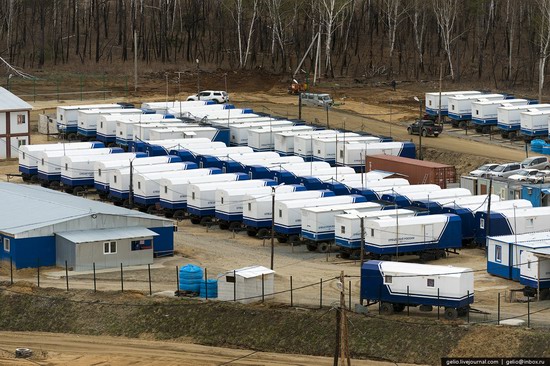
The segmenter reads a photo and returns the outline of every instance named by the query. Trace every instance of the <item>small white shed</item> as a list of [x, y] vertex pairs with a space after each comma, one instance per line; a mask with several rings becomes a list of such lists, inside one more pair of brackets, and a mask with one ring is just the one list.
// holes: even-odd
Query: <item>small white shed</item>
[[245, 304], [250, 303], [257, 302], [262, 300], [262, 277], [263, 279], [263, 292], [265, 300], [272, 299], [275, 291], [274, 284], [274, 271], [262, 266], [252, 266], [229, 271], [222, 275], [218, 280], [218, 299], [224, 301], [237, 301]]

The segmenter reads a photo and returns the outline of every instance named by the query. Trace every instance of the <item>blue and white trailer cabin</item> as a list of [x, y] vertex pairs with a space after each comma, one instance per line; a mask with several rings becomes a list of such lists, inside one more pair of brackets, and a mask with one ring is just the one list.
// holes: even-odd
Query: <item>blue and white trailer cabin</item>
[[333, 136], [329, 134], [315, 135], [300, 135], [294, 136], [294, 154], [303, 158], [307, 161], [313, 159], [313, 153], [314, 151], [313, 144], [315, 140], [321, 138], [325, 139], [330, 137], [335, 138], [337, 134], [340, 137], [344, 138], [344, 136], [348, 138], [361, 136], [357, 133], [349, 132], [345, 132], [335, 131]]
[[208, 120], [202, 122], [215, 127], [224, 127], [228, 128], [232, 125], [247, 123], [255, 123], [268, 122], [277, 120], [277, 119], [264, 116], [258, 116], [248, 115], [244, 114], [246, 115], [241, 115], [229, 118], [224, 118]]
[[484, 211], [479, 211], [475, 213], [476, 227], [476, 237], [475, 241], [480, 245], [485, 245], [487, 236], [496, 236], [516, 234], [521, 234], [544, 231], [550, 230], [550, 207], [540, 207], [496, 209], [491, 204], [491, 211], [489, 215]]
[[196, 170], [197, 166], [195, 163], [189, 162], [181, 162], [177, 163], [167, 163], [141, 166], [137, 165], [130, 170], [129, 167], [119, 168], [112, 170], [109, 183], [109, 199], [114, 202], [121, 202], [128, 199], [131, 174], [133, 179], [132, 182], [135, 190], [136, 181], [135, 181], [137, 174], [143, 174], [178, 171], [184, 171], [190, 169]]
[[498, 107], [497, 114], [497, 123], [498, 127], [501, 131], [501, 133], [505, 138], [510, 137], [509, 134], [511, 132], [515, 132], [514, 135], [520, 132], [521, 124], [521, 112], [525, 112], [531, 109], [536, 109], [541, 111], [550, 109], [550, 104], [522, 104], [524, 105], [508, 106], [502, 106]]
[[[200, 127], [196, 124], [188, 124], [178, 119], [171, 119], [171, 121], [160, 121], [156, 123], [138, 124], [138, 127], [133, 127], [133, 143], [148, 140], [159, 140], [168, 139], [170, 138], [159, 138], [156, 136], [151, 136], [151, 130], [165, 130], [177, 128], [185, 128]], [[170, 139], [183, 139], [193, 137], [184, 135], [182, 136], [175, 136]]]
[[305, 191], [305, 187], [298, 185], [280, 185], [275, 187], [268, 186], [252, 188], [225, 188], [227, 187], [217, 189], [215, 195], [215, 215], [218, 220], [220, 228], [222, 230], [240, 227], [243, 219], [243, 205], [247, 203], [244, 200], [244, 196], [247, 195], [262, 196], [260, 195], [271, 196], [274, 187], [277, 193], [283, 193]]
[[[189, 138], [199, 138], [197, 137], [207, 138], [213, 141], [220, 141], [217, 136], [221, 132], [225, 131], [229, 138], [229, 133], [227, 129], [223, 129], [221, 130], [217, 128], [204, 126], [197, 127], [187, 126], [180, 126], [178, 127], [164, 128], [159, 128], [150, 130], [147, 140], [158, 140], [180, 138], [184, 139]], [[226, 141], [221, 141], [226, 143], [228, 143], [228, 137]]]
[[170, 176], [165, 174], [159, 177], [153, 176], [160, 186], [160, 204], [166, 217], [173, 217], [179, 219], [184, 218], [187, 207], [187, 188], [189, 184], [213, 182], [217, 182], [218, 178], [212, 176], [222, 174], [221, 170], [217, 168], [205, 168], [191, 171], [182, 172], [181, 174]]
[[[273, 199], [271, 195], [267, 196], [262, 194], [252, 195], [248, 194], [243, 197], [244, 206], [243, 207], [243, 223], [246, 227], [249, 236], [255, 236], [257, 233], [261, 238], [270, 231], [266, 228], [271, 228], [272, 222], [272, 201]], [[330, 197], [335, 196], [333, 192], [326, 190], [319, 190], [315, 191], [301, 191], [282, 193], [275, 192], [275, 202], [295, 200], [317, 199], [321, 197]]]
[[531, 251], [545, 249], [550, 249], [550, 232], [535, 232], [515, 235], [493, 236], [487, 237], [487, 272], [496, 276], [516, 281], [520, 281], [521, 271], [521, 267], [527, 267], [527, 262], [521, 260], [521, 253]]
[[145, 113], [140, 109], [130, 108], [118, 109], [96, 109], [82, 110], [78, 111], [78, 119], [77, 135], [81, 136], [85, 138], [95, 138], [97, 129], [98, 121], [100, 115], [129, 115], [138, 116]]
[[226, 172], [242, 172], [244, 168], [245, 163], [250, 162], [254, 163], [257, 162], [262, 163], [262, 162], [280, 158], [280, 154], [273, 152], [251, 152], [253, 153], [235, 154], [231, 154], [224, 157], [219, 157], [220, 163], [220, 168]]
[[278, 164], [273, 164], [267, 163], [260, 165], [249, 165], [245, 167], [245, 172], [251, 176], [251, 179], [258, 179], [263, 178], [274, 179], [278, 178], [279, 173], [290, 173], [297, 171], [309, 169], [311, 175], [314, 171], [322, 169], [330, 168], [330, 164], [323, 162], [302, 162], [298, 163]]
[[232, 124], [229, 126], [230, 134], [230, 144], [233, 146], [248, 146], [248, 131], [252, 129], [263, 128], [291, 127], [294, 125], [293, 122], [286, 120], [272, 120], [274, 121], [262, 122], [254, 122], [248, 123]]
[[455, 198], [460, 197], [472, 197], [472, 192], [465, 188], [447, 188], [437, 191], [425, 193], [424, 192], [412, 193], [405, 195], [411, 206], [417, 207], [429, 211], [431, 214], [442, 213], [442, 208], [440, 204], [437, 200], [442, 200], [446, 203]]
[[399, 217], [389, 217], [373, 220], [364, 221], [365, 231], [365, 249], [373, 258], [386, 259], [407, 254], [417, 254], [422, 262], [445, 257], [445, 249], [462, 248], [461, 224], [460, 217], [452, 214], [442, 214], [440, 215], [427, 215], [403, 218]]
[[441, 99], [441, 116], [447, 116], [448, 112], [448, 99], [450, 96], [463, 95], [479, 95], [483, 93], [479, 91], [449, 91], [447, 92], [427, 92], [425, 95], [425, 106], [427, 114], [433, 116], [438, 116], [439, 112], [440, 101]]
[[116, 136], [115, 141], [117, 145], [124, 146], [128, 146], [129, 142], [133, 141], [134, 137], [134, 129], [147, 124], [156, 124], [165, 121], [169, 123], [177, 122], [181, 120], [171, 118], [169, 119], [155, 119], [151, 118], [145, 118], [136, 120], [134, 119], [128, 120], [120, 119], [116, 121]]
[[195, 161], [204, 167], [208, 164], [218, 162], [218, 157], [223, 158], [229, 154], [252, 153], [253, 149], [244, 146], [238, 147], [214, 147], [206, 145], [198, 145], [194, 146], [189, 146], [180, 150], [171, 150], [169, 154], [180, 156], [184, 160]]
[[137, 148], [138, 146], [150, 156], [173, 155], [178, 155], [177, 150], [183, 150], [188, 151], [199, 148], [219, 148], [226, 147], [225, 143], [217, 141], [211, 141], [206, 138], [195, 138], [191, 139], [184, 139], [162, 140], [152, 140], [144, 141], [144, 145], [135, 145]]
[[308, 250], [326, 252], [329, 243], [335, 241], [335, 217], [350, 210], [359, 213], [364, 212], [381, 211], [384, 207], [379, 204], [371, 202], [360, 202], [358, 203], [340, 204], [324, 206], [306, 207], [301, 209], [301, 236], [306, 242]]
[[[360, 174], [356, 173], [347, 173], [351, 171], [345, 169], [343, 175], [341, 169], [350, 167], [340, 167], [337, 172], [339, 177], [336, 181], [336, 174], [325, 174], [323, 170], [317, 172], [312, 176], [306, 176], [300, 177], [300, 183], [310, 189], [329, 189], [329, 184], [336, 183], [342, 184], [342, 182], [363, 182], [364, 185], [371, 182], [383, 179], [383, 177], [372, 172]], [[346, 193], [350, 195], [350, 192]]]
[[[116, 169], [129, 168], [130, 164], [129, 161], [114, 160], [116, 161], [99, 161], [95, 163], [93, 168], [94, 174], [94, 186], [101, 198], [106, 198], [109, 192], [109, 188], [111, 177], [111, 173]], [[176, 156], [166, 155], [168, 156], [150, 157], [144, 157], [133, 161], [132, 166], [150, 165], [172, 163], [181, 162], [182, 160]]]
[[[173, 245], [174, 225], [172, 221], [96, 201], [78, 197], [40, 187], [7, 183], [0, 183], [0, 199], [10, 210], [4, 210], [0, 219], [0, 240], [4, 244], [0, 252], [0, 260], [12, 260], [14, 267], [19, 269], [40, 266], [56, 266], [56, 255], [60, 254], [58, 244], [60, 234], [86, 231], [86, 238], [89, 242], [73, 242], [72, 254], [85, 261], [85, 254], [78, 254], [80, 244], [90, 247], [92, 238], [96, 238], [106, 230], [117, 229], [121, 235], [111, 236], [109, 242], [113, 241], [118, 250], [103, 252], [103, 242], [99, 243], [100, 253], [117, 259], [116, 266], [133, 264], [134, 257], [130, 251], [130, 240], [134, 240], [135, 230], [146, 229], [155, 232], [147, 234], [155, 237], [152, 243], [153, 256], [173, 255]], [[122, 249], [122, 245], [127, 245], [128, 251]], [[68, 262], [75, 257], [67, 256]]]
[[[360, 194], [366, 197], [368, 201], [373, 201], [382, 200], [382, 196], [385, 194], [389, 194], [393, 193], [395, 188], [399, 187], [408, 186], [408, 180], [405, 185], [400, 181], [394, 181], [386, 182], [390, 179], [383, 179], [385, 180], [371, 182], [371, 184], [365, 184], [358, 182], [351, 182], [347, 183], [347, 188], [350, 189], [352, 194]], [[400, 178], [392, 178], [395, 179], [402, 179]]]
[[286, 201], [281, 201], [275, 202], [275, 213], [274, 217], [275, 221], [274, 226], [276, 234], [278, 238], [288, 239], [292, 236], [298, 236], [293, 240], [289, 240], [293, 242], [297, 241], [301, 232], [301, 217], [302, 219], [301, 209], [307, 207], [315, 207], [326, 206], [343, 205], [351, 203], [356, 203], [365, 202], [365, 197], [358, 195], [349, 195], [343, 196], [324, 197], [313, 200], [309, 199]]
[[[206, 217], [211, 218], [215, 216], [216, 206], [216, 191], [220, 186], [220, 182], [207, 182], [203, 183], [197, 183], [189, 184], [187, 190], [187, 211], [191, 218], [199, 218], [199, 223], [201, 218]], [[249, 180], [246, 174], [246, 179], [242, 179], [243, 173], [235, 173], [233, 180], [224, 181], [222, 186], [230, 189], [233, 188], [246, 188], [271, 187], [276, 185], [276, 181], [267, 179]], [[224, 174], [218, 175], [223, 176]]]
[[485, 100], [501, 100], [505, 99], [505, 95], [501, 94], [484, 94], [480, 95], [462, 95], [450, 96], [448, 99], [448, 115], [452, 120], [457, 121], [468, 121], [472, 119], [472, 104], [474, 101]]
[[275, 137], [277, 133], [284, 132], [312, 131], [314, 127], [302, 125], [295, 126], [291, 125], [289, 126], [272, 127], [268, 126], [266, 127], [252, 128], [248, 130], [248, 146], [252, 148], [256, 151], [273, 151], [275, 146]]
[[338, 153], [336, 159], [336, 164], [352, 167], [358, 171], [363, 171], [365, 168], [366, 157], [376, 155], [390, 155], [411, 158], [416, 158], [416, 148], [414, 143], [410, 142], [373, 142], [353, 141], [342, 145], [338, 145]]
[[509, 107], [522, 105], [529, 104], [529, 100], [525, 99], [513, 99], [491, 100], [485, 100], [481, 99], [472, 102], [472, 122], [477, 125], [484, 126], [496, 126], [498, 119], [498, 107]]
[[48, 184], [52, 182], [59, 182], [61, 178], [61, 159], [65, 156], [80, 156], [84, 155], [88, 156], [121, 153], [125, 151], [119, 148], [97, 148], [95, 149], [84, 149], [66, 150], [40, 151], [35, 154], [38, 161], [38, 173], [37, 171], [38, 179], [44, 184]]
[[99, 109], [122, 109], [122, 106], [118, 104], [93, 104], [91, 105], [78, 105], [62, 106], [58, 106], [56, 112], [57, 126], [59, 131], [63, 133], [72, 133], [76, 134], [78, 127], [78, 113], [80, 110]]
[[199, 121], [203, 120], [208, 123], [215, 124], [219, 123], [223, 124], [225, 121], [233, 119], [242, 119], [264, 117], [258, 114], [254, 113], [252, 109], [228, 108], [229, 109], [206, 112], [196, 113], [187, 117]]
[[232, 109], [235, 107], [231, 104], [206, 104], [202, 105], [194, 105], [188, 106], [182, 105], [181, 112], [178, 106], [167, 108], [167, 113], [171, 114], [180, 118], [194, 118], [195, 116], [207, 114], [213, 112], [219, 112], [225, 110]]
[[62, 144], [64, 143], [50, 144], [24, 145], [19, 147], [19, 170], [22, 174], [25, 181], [30, 179], [38, 173], [38, 161], [37, 153], [41, 151], [59, 151], [78, 150], [100, 148], [105, 148], [104, 144], [100, 142], [76, 142], [74, 143], [70, 143]]
[[302, 158], [295, 156], [281, 156], [281, 157], [262, 159], [254, 160], [256, 159], [245, 159], [241, 161], [234, 161], [230, 158], [222, 162], [222, 169], [225, 172], [246, 172], [247, 166], [256, 165], [267, 165], [271, 166], [279, 164], [303, 163], [304, 162]]
[[550, 114], [550, 110], [539, 110], [535, 108], [520, 113], [520, 133], [525, 136], [529, 137], [544, 136], [544, 137], [548, 136], [548, 122]]
[[148, 109], [155, 110], [159, 114], [167, 114], [169, 109], [173, 109], [178, 111], [180, 110], [184, 111], [188, 108], [192, 108], [198, 106], [205, 105], [214, 104], [213, 101], [204, 101], [181, 101], [159, 102], [142, 102], [141, 107], [143, 109]]
[[[387, 187], [391, 192], [391, 187], [409, 185], [408, 179], [400, 178], [392, 178], [376, 179], [372, 180], [368, 179], [359, 180], [355, 180], [351, 174], [343, 177], [337, 182], [329, 182], [325, 183], [324, 188], [335, 192], [336, 195], [349, 194], [353, 193], [358, 194], [363, 194], [367, 197], [372, 197], [372, 193], [367, 192], [371, 187], [376, 188]], [[380, 199], [381, 197], [377, 195], [375, 199]], [[372, 173], [370, 172], [366, 174]]]
[[444, 316], [447, 320], [453, 320], [468, 313], [470, 304], [474, 303], [474, 274], [472, 269], [449, 266], [428, 265], [409, 263], [371, 260], [363, 264], [361, 271], [361, 279], [360, 302], [380, 302], [380, 312], [387, 315], [403, 311], [406, 306], [419, 306], [420, 311], [431, 311], [435, 305], [445, 307]]
[[336, 180], [340, 177], [351, 174], [355, 174], [354, 170], [350, 168], [344, 169], [341, 168], [337, 170], [335, 168], [317, 169], [311, 169], [311, 167], [306, 167], [304, 168], [293, 168], [289, 171], [284, 169], [272, 169], [274, 172], [274, 178], [277, 182], [281, 183], [290, 184], [302, 184], [302, 177], [314, 177], [318, 175], [322, 176], [325, 175], [332, 175], [335, 180]]
[[136, 121], [134, 122], [145, 121], [169, 122], [173, 117], [157, 114], [144, 114], [134, 115], [114, 114], [109, 115], [100, 115], [98, 118], [96, 133], [96, 138], [100, 141], [107, 143], [116, 143], [116, 131], [117, 121]]
[[66, 156], [62, 157], [61, 162], [62, 169], [61, 174], [61, 182], [65, 191], [64, 192], [77, 194], [82, 191], [84, 187], [94, 187], [94, 168], [96, 162], [115, 161], [121, 161], [129, 163], [134, 159], [146, 157], [145, 153], [119, 153], [117, 154], [95, 155]]
[[[440, 186], [435, 184], [418, 184], [414, 185], [397, 186], [389, 187], [385, 188], [385, 192], [381, 196], [381, 200], [386, 201], [392, 203], [396, 202], [399, 203], [407, 204], [408, 200], [407, 201], [406, 195], [413, 193], [421, 192], [425, 193], [429, 193], [442, 190]], [[376, 190], [378, 187], [374, 186], [369, 188]]]
[[526, 286], [523, 291], [526, 296], [534, 297], [538, 295], [538, 299], [541, 300], [548, 299], [548, 295], [550, 295], [550, 248], [542, 248], [540, 249], [534, 249], [521, 252], [520, 257], [520, 283]]
[[[472, 196], [470, 191], [466, 189], [470, 194], [465, 194], [461, 196], [452, 197], [444, 194], [444, 197], [437, 197], [436, 192], [428, 198], [417, 199], [416, 197], [408, 197], [413, 199], [413, 206], [427, 210], [430, 214], [451, 213], [455, 213], [446, 211], [447, 207], [461, 207], [461, 205], [476, 205], [480, 206], [489, 201], [487, 195], [482, 195]], [[491, 195], [492, 202], [499, 202], [501, 198], [497, 195]], [[459, 200], [464, 198], [470, 200]]]
[[315, 130], [305, 130], [293, 131], [279, 132], [275, 134], [274, 143], [274, 150], [283, 156], [290, 155], [294, 155], [294, 137], [299, 136], [332, 135], [337, 132], [334, 130], [330, 130], [319, 129]]
[[353, 136], [349, 137], [344, 134], [340, 135], [330, 136], [326, 135], [318, 136], [312, 139], [313, 149], [313, 160], [318, 161], [323, 161], [328, 162], [333, 166], [336, 162], [336, 158], [337, 152], [342, 146], [356, 142], [363, 142], [364, 144], [375, 143], [380, 143], [380, 137], [368, 136]]
[[335, 237], [335, 241], [336, 245], [339, 249], [340, 253], [344, 253], [344, 257], [348, 257], [351, 255], [355, 257], [359, 254], [361, 246], [361, 220], [372, 220], [387, 217], [408, 217], [415, 216], [420, 212], [418, 211], [403, 209], [390, 209], [386, 210], [370, 211], [363, 212], [352, 210], [346, 210], [345, 213], [339, 214], [334, 217]]

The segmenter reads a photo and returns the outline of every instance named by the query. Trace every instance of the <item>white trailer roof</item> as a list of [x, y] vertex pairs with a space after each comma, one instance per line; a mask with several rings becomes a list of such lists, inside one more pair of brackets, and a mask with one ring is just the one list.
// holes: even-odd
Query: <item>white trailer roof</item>
[[462, 273], [473, 272], [471, 268], [448, 266], [434, 265], [399, 262], [386, 261], [381, 263], [381, 268], [383, 272], [399, 273], [404, 275], [408, 274], [415, 275], [433, 275], [458, 276]]

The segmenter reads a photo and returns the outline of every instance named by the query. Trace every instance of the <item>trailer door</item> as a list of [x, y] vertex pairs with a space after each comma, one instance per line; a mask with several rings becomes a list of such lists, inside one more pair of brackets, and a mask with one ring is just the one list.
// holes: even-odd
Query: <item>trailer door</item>
[[434, 231], [433, 224], [427, 224], [425, 225], [424, 226], [424, 242], [429, 242], [434, 240]]

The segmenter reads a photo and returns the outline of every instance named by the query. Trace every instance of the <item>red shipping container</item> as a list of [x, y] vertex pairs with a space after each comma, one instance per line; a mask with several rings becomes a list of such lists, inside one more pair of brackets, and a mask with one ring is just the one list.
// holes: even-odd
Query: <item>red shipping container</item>
[[456, 170], [454, 166], [427, 161], [389, 155], [375, 155], [373, 156], [368, 156], [366, 160], [366, 171], [379, 170], [396, 173], [404, 178], [408, 179], [410, 184], [437, 184], [443, 189], [447, 188], [448, 184], [457, 183]]

